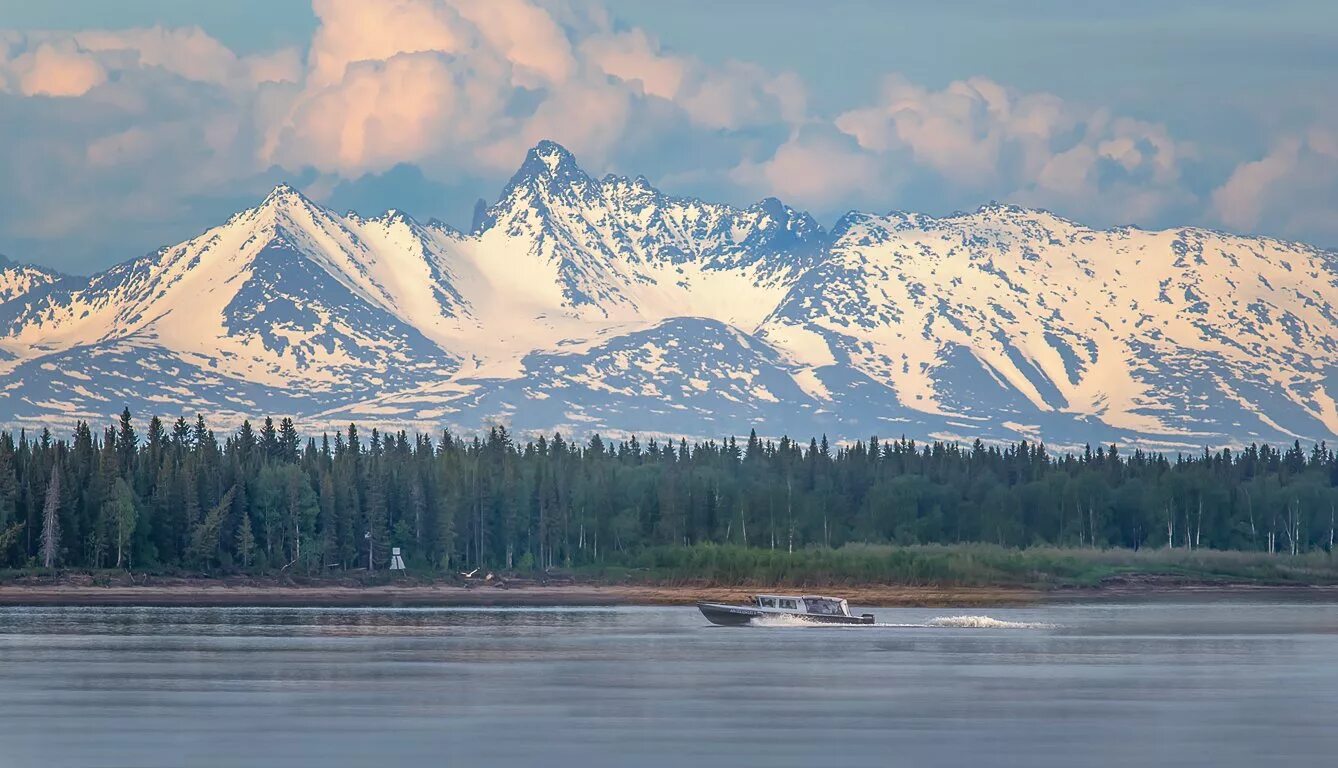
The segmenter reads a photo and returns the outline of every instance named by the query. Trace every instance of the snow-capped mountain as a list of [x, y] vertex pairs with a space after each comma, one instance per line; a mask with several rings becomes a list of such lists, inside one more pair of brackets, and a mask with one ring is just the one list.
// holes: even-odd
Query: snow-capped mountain
[[1184, 448], [1262, 440], [1331, 439], [1338, 434], [1338, 256], [1305, 245], [1198, 230], [1093, 230], [1040, 211], [998, 205], [939, 219], [913, 214], [847, 214], [829, 234], [808, 215], [769, 198], [744, 209], [663, 194], [643, 178], [592, 178], [557, 144], [541, 142], [468, 234], [392, 211], [374, 218], [332, 213], [286, 186], [202, 235], [81, 280], [0, 260], [0, 420], [13, 425], [104, 419], [126, 405], [139, 414], [207, 414], [218, 424], [266, 413], [288, 413], [314, 428], [355, 420], [410, 427], [473, 430], [501, 420], [516, 429], [715, 436], [755, 427], [764, 434], [1034, 439], [1065, 445], [1104, 441]]
[[4, 304], [36, 291], [44, 289], [61, 280], [63, 276], [55, 272], [35, 266], [15, 263], [0, 254], [0, 304]]
[[1076, 418], [1105, 432], [1179, 444], [1255, 439], [1322, 438], [1338, 432], [1338, 321], [1332, 302], [1338, 298], [1338, 262], [1333, 254], [1298, 244], [1191, 229], [1150, 232], [1132, 228], [1095, 231], [1045, 212], [991, 204], [973, 213], [938, 219], [912, 214], [848, 215], [836, 228], [827, 260], [804, 275], [762, 329], [762, 337], [796, 360], [819, 348], [838, 366], [853, 368], [889, 385], [909, 408], [954, 418], [961, 433], [970, 434], [977, 423], [997, 423], [1019, 434], [1082, 433], [1063, 423]]

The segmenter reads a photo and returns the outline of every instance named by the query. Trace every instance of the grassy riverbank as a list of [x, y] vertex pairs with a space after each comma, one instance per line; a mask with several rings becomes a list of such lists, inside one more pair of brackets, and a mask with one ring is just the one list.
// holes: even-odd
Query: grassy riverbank
[[1178, 583], [1204, 585], [1338, 585], [1338, 560], [1323, 551], [1298, 555], [1217, 551], [1029, 548], [1013, 549], [981, 544], [896, 547], [876, 545], [850, 545], [837, 549], [812, 549], [793, 552], [712, 545], [648, 550], [629, 557], [621, 564], [581, 570], [588, 578], [609, 583], [629, 581], [663, 584], [846, 586], [873, 584], [952, 587], [1016, 587], [1045, 590], [1150, 580], [1168, 586]]
[[286, 573], [238, 573], [222, 576], [175, 573], [132, 573], [124, 571], [0, 571], [0, 604], [243, 605], [560, 605], [685, 604], [700, 600], [735, 599], [757, 590], [784, 589], [838, 592], [863, 605], [984, 605], [1025, 602], [1065, 595], [1100, 597], [1141, 593], [1171, 594], [1213, 588], [1338, 587], [1338, 561], [1321, 551], [1297, 556], [1239, 552], [1168, 550], [1014, 549], [975, 544], [899, 547], [857, 544], [833, 550], [811, 549], [794, 552], [711, 545], [647, 550], [625, 556], [619, 562], [550, 574], [505, 573], [488, 580], [435, 577], [411, 573], [351, 572], [315, 577]]

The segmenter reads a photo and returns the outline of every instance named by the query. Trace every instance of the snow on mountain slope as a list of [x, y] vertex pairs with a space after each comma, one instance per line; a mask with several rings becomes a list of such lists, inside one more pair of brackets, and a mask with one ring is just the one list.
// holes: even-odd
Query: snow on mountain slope
[[0, 254], [0, 304], [4, 304], [51, 285], [61, 280], [63, 276], [58, 273], [35, 266], [15, 263]]
[[[356, 382], [365, 391], [400, 385], [416, 374], [438, 375], [455, 367], [452, 358], [424, 336], [419, 327], [430, 329], [461, 308], [448, 291], [434, 292], [440, 271], [408, 223], [388, 221], [347, 222], [314, 205], [289, 187], [279, 187], [259, 205], [183, 244], [169, 247], [98, 274], [84, 285], [49, 293], [8, 319], [7, 348], [22, 358], [120, 340], [167, 350], [186, 363], [274, 388], [323, 389]], [[422, 312], [410, 319], [402, 315], [401, 306]]]
[[585, 174], [566, 150], [550, 141], [533, 148], [496, 203], [484, 211], [478, 231], [467, 237], [437, 228], [433, 242], [458, 294], [468, 298], [469, 314], [433, 338], [462, 356], [464, 378], [521, 376], [524, 358], [535, 350], [594, 343], [609, 333], [644, 329], [671, 317], [694, 316], [718, 319], [751, 332], [805, 270], [821, 257], [826, 235], [811, 217], [770, 198], [745, 209], [664, 195], [644, 181], [610, 176], [598, 181]]
[[720, 318], [751, 331], [799, 275], [820, 258], [826, 235], [811, 217], [770, 198], [745, 209], [664, 195], [643, 180], [609, 176], [597, 182], [582, 172], [566, 149], [545, 141], [532, 150], [502, 196], [485, 214], [478, 244], [509, 265], [523, 265], [542, 275], [539, 297], [554, 309], [582, 317], [641, 322], [685, 315]]
[[912, 214], [850, 215], [834, 231], [829, 260], [810, 272], [771, 316], [761, 335], [799, 360], [837, 356], [893, 389], [905, 405], [931, 413], [990, 418], [1018, 393], [1038, 414], [1057, 413], [1096, 418], [1118, 431], [1186, 445], [1234, 439], [1312, 437], [1338, 433], [1334, 402], [1338, 353], [1338, 273], [1333, 255], [1301, 245], [1192, 229], [1150, 232], [1129, 228], [1097, 232], [1044, 212], [995, 205], [941, 220]]
[[425, 429], [448, 423], [469, 430], [483, 429], [500, 419], [520, 430], [559, 430], [569, 435], [598, 431], [604, 434], [680, 435], [686, 432], [719, 437], [737, 428], [733, 425], [784, 423], [793, 430], [822, 430], [828, 425], [821, 416], [824, 404], [807, 396], [794, 380], [785, 361], [767, 345], [728, 324], [706, 318], [672, 318], [643, 329], [607, 335], [597, 346], [580, 345], [533, 353], [525, 358], [523, 375], [512, 378], [461, 378], [319, 414], [327, 422], [386, 420]]
[[500, 418], [518, 429], [718, 435], [756, 425], [764, 433], [1048, 440], [1065, 446], [1093, 440], [1187, 448], [1255, 440], [1331, 439], [1338, 434], [1338, 262], [1333, 254], [1292, 243], [1199, 230], [1092, 230], [1043, 212], [998, 205], [948, 217], [848, 214], [829, 235], [809, 216], [770, 198], [743, 209], [660, 193], [643, 178], [590, 178], [558, 144], [541, 142], [468, 234], [392, 211], [377, 217], [334, 214], [284, 185], [216, 229], [83, 280], [0, 262], [0, 417], [11, 425], [104, 417], [128, 404], [139, 413], [210, 413], [222, 421], [269, 412], [290, 413], [314, 428], [349, 420], [474, 430]]

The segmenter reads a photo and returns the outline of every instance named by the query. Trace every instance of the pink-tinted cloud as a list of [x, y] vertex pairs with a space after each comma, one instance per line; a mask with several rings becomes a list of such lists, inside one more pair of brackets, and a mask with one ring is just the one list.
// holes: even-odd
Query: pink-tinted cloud
[[495, 50], [512, 63], [515, 84], [525, 87], [540, 87], [546, 84], [561, 83], [572, 77], [577, 67], [571, 44], [565, 33], [549, 13], [527, 0], [450, 0], [462, 18], [472, 25], [487, 46]]
[[693, 123], [713, 130], [733, 130], [752, 125], [797, 123], [804, 118], [806, 95], [803, 83], [792, 73], [772, 73], [758, 66], [742, 62], [730, 61], [718, 66], [709, 66], [694, 58], [667, 53], [642, 29], [590, 36], [581, 47], [592, 65], [611, 78], [639, 88], [645, 94], [672, 102], [683, 109]]
[[1238, 165], [1225, 182], [1212, 192], [1212, 212], [1216, 219], [1231, 228], [1244, 231], [1255, 231], [1267, 220], [1284, 234], [1319, 233], [1323, 236], [1338, 238], [1338, 130], [1316, 127], [1301, 135], [1286, 136], [1277, 141], [1264, 157]]
[[320, 22], [310, 48], [308, 84], [313, 88], [335, 83], [342, 79], [348, 66], [359, 61], [383, 61], [401, 53], [436, 52], [452, 53], [466, 49], [468, 33], [454, 9], [445, 3], [422, 0], [388, 0], [372, 3], [359, 0], [313, 0], [313, 9]]
[[289, 48], [242, 58], [198, 27], [172, 29], [160, 27], [138, 29], [81, 31], [73, 35], [74, 42], [83, 50], [96, 54], [104, 65], [113, 70], [144, 68], [158, 68], [187, 80], [244, 89], [266, 82], [296, 82], [301, 76], [300, 59], [295, 49]]
[[82, 96], [95, 87], [105, 82], [107, 78], [106, 71], [96, 58], [69, 41], [41, 43], [32, 50], [17, 57], [12, 66], [17, 79], [18, 89], [24, 96], [75, 97]]
[[450, 57], [435, 52], [401, 53], [382, 61], [362, 61], [349, 65], [337, 83], [303, 93], [273, 135], [264, 154], [288, 167], [312, 166], [352, 174], [383, 169], [408, 160], [420, 160], [450, 146], [465, 151], [488, 138], [502, 119], [504, 97], [487, 71], [468, 67]]
[[1193, 146], [1174, 140], [1164, 126], [1126, 118], [1114, 118], [1105, 111], [1074, 104], [1047, 93], [1023, 93], [982, 77], [952, 83], [936, 92], [895, 75], [887, 77], [874, 103], [838, 115], [834, 123], [870, 154], [869, 162], [882, 162], [888, 174], [901, 177], [926, 174], [937, 183], [977, 194], [1031, 205], [1060, 206], [1075, 212], [1101, 212], [1104, 218], [1142, 220], [1157, 212], [1151, 207], [1190, 204], [1193, 196], [1180, 184], [1183, 159], [1193, 153]]
[[868, 155], [838, 136], [805, 133], [795, 136], [780, 146], [772, 156], [760, 162], [744, 161], [731, 172], [731, 178], [741, 186], [758, 194], [779, 196], [795, 205], [823, 209], [837, 206], [855, 196], [886, 198], [897, 181], [895, 176], [881, 173], [878, 164], [870, 162]]
[[[815, 114], [804, 82], [795, 74], [740, 61], [711, 62], [661, 46], [649, 30], [617, 26], [600, 5], [545, 0], [313, 0], [318, 25], [309, 45], [242, 56], [198, 28], [0, 33], [0, 86], [9, 119], [0, 123], [0, 163], [22, 198], [0, 208], [0, 231], [41, 220], [90, 233], [116, 215], [153, 215], [164, 221], [179, 212], [182, 199], [254, 196], [282, 175], [323, 191], [409, 163], [431, 184], [477, 185], [472, 194], [490, 194], [539, 138], [567, 144], [591, 172], [649, 173], [670, 190], [740, 202], [774, 194], [828, 217], [848, 208], [952, 210], [995, 199], [1048, 208], [1097, 224], [1203, 222], [1312, 237], [1338, 231], [1338, 133], [1296, 128], [1226, 177], [1206, 182], [1193, 145], [1154, 120], [1134, 120], [1102, 108], [975, 77], [932, 88], [889, 74], [867, 101], [832, 114]], [[39, 216], [39, 206], [80, 210], [80, 216]], [[138, 207], [97, 202], [113, 197], [136, 198]]]

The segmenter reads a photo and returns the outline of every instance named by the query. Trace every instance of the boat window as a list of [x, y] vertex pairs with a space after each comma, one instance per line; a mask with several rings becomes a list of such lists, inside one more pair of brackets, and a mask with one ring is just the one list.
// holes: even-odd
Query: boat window
[[764, 597], [760, 597], [758, 600], [760, 607], [769, 607], [773, 608], [776, 607], [775, 603], [775, 599], [771, 598]]
[[797, 605], [795, 600], [791, 599], [779, 599], [779, 607], [783, 609], [797, 609]]
[[840, 609], [840, 604], [833, 600], [822, 598], [806, 598], [806, 602], [809, 612], [817, 614], [830, 615], [839, 615], [843, 613]]

